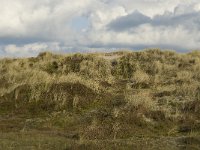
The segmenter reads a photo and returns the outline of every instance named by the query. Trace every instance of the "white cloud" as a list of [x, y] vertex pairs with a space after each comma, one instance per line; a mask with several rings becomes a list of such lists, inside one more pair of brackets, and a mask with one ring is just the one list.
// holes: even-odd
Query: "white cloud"
[[155, 15], [152, 19], [147, 16], [141, 14], [137, 12], [131, 13], [125, 16], [119, 17], [117, 18], [107, 25], [108, 30], [101, 30], [101, 32], [91, 33], [92, 39], [96, 39], [96, 45], [107, 45], [110, 47], [118, 46], [123, 47], [127, 47], [136, 48], [141, 46], [146, 47], [152, 47], [152, 46], [172, 49], [183, 50], [187, 50], [198, 49], [200, 46], [200, 35], [199, 37], [200, 31], [200, 12], [196, 9], [199, 3], [193, 2], [195, 3], [182, 3], [175, 7], [172, 12], [167, 11], [160, 15]]
[[38, 43], [26, 44], [22, 46], [18, 46], [14, 44], [11, 44], [4, 47], [4, 55], [8, 56], [9, 55], [13, 57], [15, 57], [26, 56], [24, 57], [36, 55], [40, 52], [49, 50], [60, 51], [61, 47], [60, 47], [59, 43], [53, 42], [55, 43]]
[[[51, 49], [55, 51], [59, 49], [63, 51], [71, 51], [84, 49], [83, 51], [94, 49], [119, 48], [123, 47], [138, 48], [142, 45], [145, 47], [153, 46], [180, 49], [196, 49], [199, 47], [200, 35], [199, 27], [200, 2], [196, 0], [128, 0], [75, 0], [71, 1], [67, 0], [32, 0], [0, 0], [0, 55], [5, 54], [11, 56], [28, 56], [35, 55], [39, 52], [44, 50]], [[126, 22], [126, 28], [123, 30], [107, 30], [108, 25], [113, 23], [114, 21], [118, 26], [122, 23]], [[133, 24], [125, 21], [127, 16], [132, 20], [134, 10], [144, 14], [144, 17], [139, 16], [135, 21], [133, 18]], [[81, 21], [76, 19], [75, 23], [80, 23], [80, 25], [73, 27], [74, 18], [85, 18]], [[84, 21], [85, 26], [81, 29], [81, 22]], [[155, 19], [160, 17], [159, 26]], [[149, 18], [145, 23], [145, 17]], [[119, 19], [125, 17], [124, 21]], [[185, 15], [187, 14], [192, 14], [189, 16]], [[174, 18], [178, 15], [178, 19]], [[122, 22], [117, 22], [118, 19]]]
[[90, 4], [90, 0], [86, 0], [78, 1], [76, 0], [72, 1], [60, 0], [51, 1], [47, 0], [41, 1], [37, 0], [33, 1], [21, 0], [1, 0], [0, 11], [0, 23], [1, 21], [0, 28], [0, 37], [19, 37], [17, 38], [26, 37], [30, 37], [39, 38], [43, 37], [45, 39], [62, 39], [68, 33], [72, 33], [70, 27], [69, 29], [68, 23], [72, 17], [79, 15], [85, 12], [86, 8]]

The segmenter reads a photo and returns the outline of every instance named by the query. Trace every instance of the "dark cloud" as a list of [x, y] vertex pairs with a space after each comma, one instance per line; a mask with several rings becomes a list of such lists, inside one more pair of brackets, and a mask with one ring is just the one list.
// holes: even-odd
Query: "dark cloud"
[[107, 26], [109, 30], [120, 31], [124, 31], [131, 28], [138, 26], [142, 24], [149, 23], [151, 22], [151, 18], [147, 16], [144, 15], [138, 11], [136, 11], [126, 16], [123, 16], [118, 18], [113, 21]]
[[175, 27], [180, 25], [188, 29], [192, 29], [192, 30], [196, 28], [200, 28], [200, 12], [193, 12], [186, 14], [176, 15], [175, 13], [167, 12], [162, 15], [157, 15], [155, 16], [151, 19], [150, 17], [146, 16], [139, 12], [135, 12], [126, 16], [120, 17], [108, 24], [107, 27], [108, 30], [112, 30], [118, 32], [129, 31], [129, 30], [137, 27], [144, 24], [149, 24], [156, 27], [157, 26]]
[[192, 13], [179, 15], [177, 16], [173, 14], [170, 14], [172, 13], [156, 16], [152, 19], [152, 23], [150, 23], [154, 26], [176, 26], [181, 25], [187, 28], [191, 28], [193, 29], [199, 26], [200, 20], [200, 12], [194, 12]]

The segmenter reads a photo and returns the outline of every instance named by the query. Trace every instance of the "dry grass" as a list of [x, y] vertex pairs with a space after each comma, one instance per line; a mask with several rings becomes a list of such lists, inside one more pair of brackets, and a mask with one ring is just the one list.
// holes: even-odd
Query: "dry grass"
[[[87, 139], [102, 139], [106, 136], [108, 139], [129, 138], [136, 136], [152, 136], [167, 135], [173, 131], [173, 134], [178, 135], [188, 134], [191, 132], [199, 133], [200, 126], [198, 122], [200, 119], [200, 109], [199, 105], [200, 95], [200, 53], [196, 51], [186, 54], [181, 54], [171, 51], [162, 51], [158, 49], [148, 49], [148, 50], [137, 52], [123, 52], [82, 54], [57, 55], [47, 52], [39, 54], [38, 57], [33, 58], [13, 59], [5, 58], [0, 60], [0, 131], [4, 132], [11, 131], [21, 131], [22, 129], [37, 130], [59, 130], [76, 133], [82, 140]], [[28, 118], [30, 122], [26, 123]], [[11, 118], [6, 116], [12, 116]]]

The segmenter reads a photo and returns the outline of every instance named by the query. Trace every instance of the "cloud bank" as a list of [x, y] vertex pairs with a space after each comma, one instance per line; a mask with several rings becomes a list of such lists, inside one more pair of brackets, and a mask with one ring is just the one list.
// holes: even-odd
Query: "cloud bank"
[[188, 1], [186, 0], [131, 0], [75, 0], [71, 1], [65, 0], [45, 0], [41, 1], [37, 0], [32, 1], [24, 0], [0, 0], [0, 57], [7, 56], [21, 57], [28, 56], [34, 56], [42, 51], [51, 50], [56, 52], [95, 51], [119, 49], [125, 48], [134, 49], [139, 49], [151, 47], [158, 47], [168, 49], [174, 49], [178, 51], [186, 51], [200, 48], [200, 2], [193, 0]]

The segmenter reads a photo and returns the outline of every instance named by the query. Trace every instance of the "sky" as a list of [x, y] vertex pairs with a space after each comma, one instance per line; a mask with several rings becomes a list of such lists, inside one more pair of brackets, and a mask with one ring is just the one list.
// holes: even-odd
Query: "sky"
[[178, 51], [183, 51], [200, 50], [200, 0], [0, 0], [0, 57], [27, 57], [34, 56], [43, 51], [52, 51], [56, 53], [79, 52], [110, 51], [123, 49], [138, 50], [148, 48], [172, 49]]

